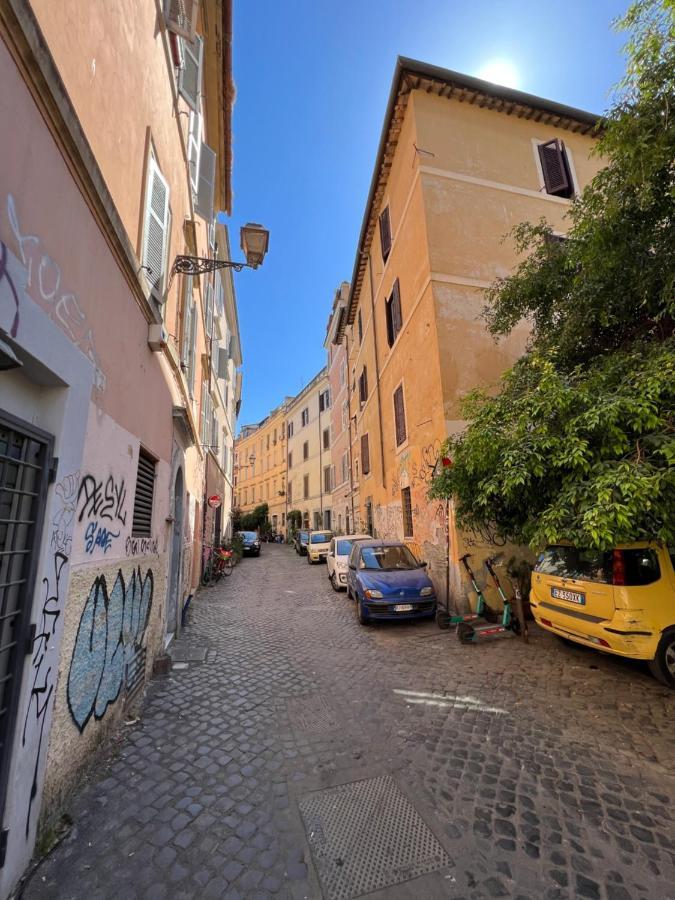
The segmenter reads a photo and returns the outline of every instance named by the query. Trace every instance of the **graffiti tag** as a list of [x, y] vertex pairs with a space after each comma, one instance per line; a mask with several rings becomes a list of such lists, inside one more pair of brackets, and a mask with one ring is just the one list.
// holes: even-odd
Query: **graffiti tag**
[[158, 538], [150, 538], [128, 537], [126, 541], [126, 554], [128, 557], [133, 556], [157, 555], [158, 551]]
[[94, 581], [80, 619], [68, 676], [67, 689], [68, 706], [78, 730], [82, 733], [92, 715], [97, 720], [103, 719], [108, 707], [116, 702], [125, 682], [127, 666], [142, 647], [153, 598], [154, 578], [150, 568], [143, 577], [140, 568], [133, 571], [127, 586], [120, 569], [110, 593], [104, 575], [98, 576]]
[[126, 523], [126, 513], [124, 509], [126, 497], [126, 490], [124, 478], [118, 485], [111, 474], [105, 482], [97, 480], [95, 476], [88, 474], [83, 477], [79, 489], [77, 501], [79, 509], [78, 523], [85, 517], [95, 517], [112, 521], [120, 521], [124, 526]]
[[86, 553], [92, 554], [95, 548], [100, 547], [105, 554], [112, 545], [112, 541], [120, 535], [120, 531], [114, 532], [109, 530], [104, 526], [100, 526], [96, 520], [89, 523], [85, 532], [85, 549]]

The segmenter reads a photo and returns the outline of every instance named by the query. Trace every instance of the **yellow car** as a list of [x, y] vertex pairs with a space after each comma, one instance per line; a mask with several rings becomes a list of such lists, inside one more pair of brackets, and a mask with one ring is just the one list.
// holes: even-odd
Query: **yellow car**
[[333, 538], [333, 532], [323, 530], [321, 531], [310, 531], [307, 543], [307, 558], [308, 564], [312, 564], [316, 562], [325, 562], [330, 548], [330, 543]]
[[657, 541], [627, 544], [608, 551], [585, 550], [565, 545], [549, 545], [540, 556], [533, 572], [530, 602], [533, 615], [538, 625], [559, 636], [613, 654], [647, 661], [653, 675], [665, 685], [675, 689], [675, 554]]

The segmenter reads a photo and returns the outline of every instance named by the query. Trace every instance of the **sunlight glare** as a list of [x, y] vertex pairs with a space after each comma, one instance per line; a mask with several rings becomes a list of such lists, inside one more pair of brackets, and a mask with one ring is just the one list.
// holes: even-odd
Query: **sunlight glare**
[[511, 88], [518, 89], [520, 82], [520, 77], [516, 66], [510, 61], [506, 59], [493, 59], [482, 66], [477, 73], [477, 77], [487, 81]]

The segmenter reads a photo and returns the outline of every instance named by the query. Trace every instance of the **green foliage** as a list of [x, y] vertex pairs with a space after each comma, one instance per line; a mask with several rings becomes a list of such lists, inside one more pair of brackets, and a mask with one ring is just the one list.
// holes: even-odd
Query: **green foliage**
[[300, 528], [302, 523], [302, 512], [296, 509], [289, 511], [287, 518], [289, 533], [294, 535]]
[[244, 546], [242, 537], [235, 532], [230, 541], [222, 541], [221, 546], [227, 550], [231, 550], [240, 560], [243, 555]]
[[260, 529], [264, 534], [269, 529], [269, 525], [267, 519], [269, 507], [267, 503], [256, 506], [252, 512], [240, 516], [238, 530], [243, 530], [256, 531]]
[[631, 30], [627, 76], [600, 135], [597, 150], [606, 164], [571, 207], [568, 240], [552, 243], [547, 223], [523, 224], [514, 230], [516, 249], [526, 255], [512, 275], [495, 283], [487, 293], [486, 322], [495, 338], [506, 334], [525, 317], [532, 327], [527, 354], [504, 376], [496, 398], [475, 392], [464, 401], [467, 432], [450, 440], [443, 451], [454, 460], [431, 484], [431, 497], [455, 497], [459, 524], [533, 546], [565, 539], [584, 546], [601, 547], [647, 537], [675, 541], [675, 498], [673, 404], [675, 389], [675, 164], [675, 40], [675, 18], [672, 0], [641, 0], [630, 8], [620, 25]]

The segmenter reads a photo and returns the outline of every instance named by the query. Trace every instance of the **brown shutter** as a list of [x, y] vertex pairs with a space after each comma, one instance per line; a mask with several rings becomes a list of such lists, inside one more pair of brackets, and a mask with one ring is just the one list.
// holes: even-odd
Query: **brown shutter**
[[402, 318], [400, 296], [400, 287], [398, 277], [394, 284], [392, 294], [392, 329], [394, 337], [394, 341], [402, 327]]
[[385, 263], [389, 255], [391, 248], [391, 230], [389, 210], [388, 205], [379, 216], [380, 234], [382, 257]]
[[154, 496], [155, 474], [155, 461], [140, 448], [139, 455], [133, 513], [132, 536], [152, 536], [152, 516]]
[[394, 344], [395, 336], [393, 329], [393, 313], [392, 308], [393, 300], [393, 296], [385, 301], [386, 324], [387, 336], [387, 340], [390, 348]]
[[361, 436], [361, 451], [362, 473], [365, 475], [370, 472], [369, 445], [368, 434], [366, 434]]
[[364, 402], [366, 402], [368, 397], [368, 387], [367, 372], [367, 368], [364, 364], [362, 376], [363, 380]]
[[394, 393], [394, 404], [395, 422], [396, 442], [397, 446], [403, 443], [407, 437], [404, 405], [403, 388], [401, 384]]
[[358, 314], [358, 335], [359, 345], [362, 341], [363, 334], [362, 323], [362, 316], [360, 308]]
[[538, 145], [538, 150], [547, 194], [569, 197], [572, 192], [572, 185], [563, 142], [557, 139]]

